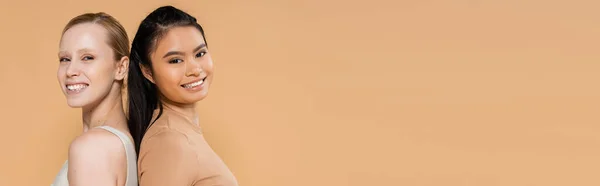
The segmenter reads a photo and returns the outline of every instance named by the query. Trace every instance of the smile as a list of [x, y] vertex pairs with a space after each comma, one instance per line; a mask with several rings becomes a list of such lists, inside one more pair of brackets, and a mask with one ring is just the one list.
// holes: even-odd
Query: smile
[[192, 89], [199, 86], [203, 84], [205, 79], [206, 79], [206, 77], [197, 81], [181, 85], [184, 88], [188, 89]]
[[67, 91], [73, 93], [77, 93], [82, 91], [88, 87], [90, 85], [83, 83], [80, 83], [76, 84], [68, 84], [66, 85]]

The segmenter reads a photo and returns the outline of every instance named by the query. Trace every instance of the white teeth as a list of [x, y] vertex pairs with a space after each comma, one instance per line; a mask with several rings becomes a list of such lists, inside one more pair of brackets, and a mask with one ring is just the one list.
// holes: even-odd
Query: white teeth
[[192, 83], [184, 85], [183, 84], [184, 88], [193, 88], [197, 86], [202, 84], [203, 82], [203, 80], [202, 80]]
[[78, 84], [74, 85], [68, 85], [66, 86], [68, 90], [72, 91], [76, 91], [81, 90], [87, 87], [89, 85], [81, 84]]

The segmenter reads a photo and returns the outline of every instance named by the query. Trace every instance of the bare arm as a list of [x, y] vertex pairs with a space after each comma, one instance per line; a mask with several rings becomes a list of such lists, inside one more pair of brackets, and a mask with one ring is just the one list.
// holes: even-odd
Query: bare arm
[[69, 150], [69, 158], [68, 175], [69, 185], [74, 186], [115, 186], [118, 182], [117, 172], [119, 169], [119, 162], [124, 160], [124, 150], [118, 137], [107, 131], [98, 129], [96, 130], [91, 130], [76, 138], [71, 144]]
[[142, 145], [142, 149], [140, 153], [139, 170], [140, 177], [139, 184], [145, 186], [163, 186], [167, 185], [172, 186], [188, 186], [193, 184], [196, 180], [198, 172], [198, 161], [197, 157], [189, 143], [186, 136], [178, 132], [172, 131], [164, 131], [151, 137]]

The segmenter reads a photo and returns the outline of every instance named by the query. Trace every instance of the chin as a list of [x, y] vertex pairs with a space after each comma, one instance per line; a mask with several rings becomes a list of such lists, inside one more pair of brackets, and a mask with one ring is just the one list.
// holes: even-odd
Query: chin
[[200, 101], [204, 99], [204, 97], [200, 97], [202, 98], [191, 98], [186, 100], [186, 101], [188, 104], [192, 104]]
[[81, 108], [84, 106], [81, 104], [77, 103], [73, 103], [67, 102], [68, 106], [72, 108]]
[[81, 108], [88, 104], [88, 103], [83, 100], [78, 100], [75, 99], [71, 100], [67, 100], [67, 103], [69, 107], [74, 108]]
[[198, 94], [200, 95], [195, 95], [192, 97], [188, 97], [190, 98], [186, 99], [188, 103], [195, 103], [201, 101], [205, 99], [207, 95], [205, 94]]

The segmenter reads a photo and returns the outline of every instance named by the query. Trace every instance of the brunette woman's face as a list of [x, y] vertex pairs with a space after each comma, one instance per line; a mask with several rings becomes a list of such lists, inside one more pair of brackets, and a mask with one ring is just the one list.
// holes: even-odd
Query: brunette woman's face
[[115, 59], [114, 52], [108, 44], [108, 38], [106, 29], [99, 25], [90, 23], [77, 24], [64, 33], [60, 42], [59, 51], [58, 55], [60, 64], [57, 73], [57, 77], [62, 91], [66, 97], [68, 105], [72, 107], [92, 107], [102, 101], [106, 96], [115, 87], [115, 81], [124, 79], [126, 69], [122, 69]]
[[213, 62], [206, 46], [203, 34], [196, 28], [189, 25], [184, 27], [175, 27], [170, 29], [157, 43], [154, 52], [150, 54], [152, 69], [144, 68], [144, 76], [156, 85], [161, 95], [169, 101], [179, 104], [192, 104], [203, 99], [207, 96], [210, 85], [212, 81], [213, 71]]

